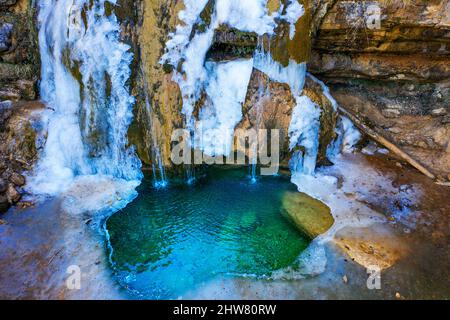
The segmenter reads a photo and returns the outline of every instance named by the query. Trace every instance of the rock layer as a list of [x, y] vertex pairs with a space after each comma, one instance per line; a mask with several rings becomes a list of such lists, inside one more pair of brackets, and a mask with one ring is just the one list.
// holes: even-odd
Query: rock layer
[[[450, 124], [449, 120], [450, 106], [449, 94], [450, 82], [450, 40], [448, 36], [450, 29], [450, 1], [427, 1], [423, 0], [410, 2], [400, 0], [388, 1], [353, 2], [324, 0], [316, 2], [314, 25], [313, 53], [309, 65], [309, 70], [322, 79], [330, 86], [331, 92], [341, 106], [377, 132], [400, 147], [414, 158], [443, 179], [447, 177], [450, 170]], [[379, 7], [381, 13], [379, 26], [371, 28], [369, 6]]]

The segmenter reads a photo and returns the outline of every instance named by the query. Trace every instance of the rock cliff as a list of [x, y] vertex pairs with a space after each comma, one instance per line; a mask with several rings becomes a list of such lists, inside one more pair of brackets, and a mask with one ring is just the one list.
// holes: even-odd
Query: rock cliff
[[[318, 1], [314, 20], [312, 54], [308, 69], [326, 82], [339, 104], [378, 133], [400, 147], [416, 160], [420, 162], [443, 180], [449, 178], [450, 166], [450, 125], [449, 121], [450, 103], [449, 97], [450, 73], [450, 1], [429, 0], [410, 1], [401, 0], [383, 1]], [[378, 23], [371, 25], [374, 15], [373, 8], [379, 8], [380, 17]]]

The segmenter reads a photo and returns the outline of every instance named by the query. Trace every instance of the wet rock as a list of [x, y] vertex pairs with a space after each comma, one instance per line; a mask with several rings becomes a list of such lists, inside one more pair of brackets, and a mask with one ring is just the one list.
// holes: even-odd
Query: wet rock
[[18, 190], [11, 184], [8, 185], [7, 193], [6, 191], [7, 198], [10, 203], [10, 204], [14, 204], [20, 201], [20, 200], [22, 196]]
[[[15, 103], [12, 109], [12, 114], [6, 124], [3, 145], [9, 157], [22, 164], [32, 164], [36, 161], [38, 154], [38, 148], [40, 148], [45, 141], [45, 133], [43, 129], [42, 118], [42, 113], [45, 109], [45, 107], [42, 103], [36, 102], [22, 102], [18, 103]], [[20, 171], [16, 169], [11, 171], [15, 172]], [[23, 168], [28, 170], [30, 168]]]
[[[160, 62], [161, 56], [165, 49], [165, 45], [169, 38], [169, 33], [174, 31], [179, 22], [178, 13], [183, 9], [184, 5], [182, 1], [161, 1], [145, 0], [141, 7], [140, 2], [130, 1], [130, 6], [136, 6], [142, 19], [139, 30], [132, 30], [132, 39], [139, 39], [139, 44], [135, 44], [136, 57], [146, 57], [140, 62], [135, 64], [142, 63], [142, 70], [132, 86], [134, 92], [138, 93], [136, 104], [133, 110], [134, 118], [129, 130], [129, 141], [136, 146], [136, 150], [144, 165], [151, 166], [154, 160], [151, 155], [153, 151], [151, 141], [155, 140], [159, 142], [159, 147], [163, 161], [168, 171], [173, 170], [170, 159], [171, 141], [172, 132], [178, 128], [182, 128], [184, 124], [181, 111], [182, 99], [179, 87], [173, 80], [173, 70], [164, 66]], [[150, 115], [148, 113], [148, 102], [152, 106]]]
[[307, 77], [304, 89], [303, 94], [309, 97], [315, 104], [319, 106], [321, 110], [320, 123], [319, 145], [319, 149], [317, 163], [320, 166], [324, 165], [325, 166], [331, 163], [327, 157], [327, 152], [329, 145], [336, 139], [336, 128], [338, 119], [338, 115], [329, 99], [325, 96], [321, 87], [318, 83], [314, 82], [311, 78]]
[[[293, 38], [290, 37], [290, 24], [283, 20], [278, 21], [278, 26], [275, 30], [275, 34], [268, 39], [265, 40], [263, 44], [266, 50], [271, 52], [272, 58], [284, 66], [287, 66], [291, 60], [300, 63], [308, 61], [311, 55], [311, 46], [312, 42], [311, 31], [312, 26], [311, 19], [313, 14], [312, 9], [311, 0], [299, 0], [299, 3], [303, 5], [305, 12], [295, 24], [295, 34]], [[268, 4], [268, 8], [272, 12], [283, 6], [283, 10], [282, 15], [286, 14], [287, 1], [283, 0], [271, 0]]]
[[[251, 76], [246, 98], [243, 107], [243, 112], [244, 116], [242, 121], [238, 124], [237, 129], [241, 129], [245, 130], [253, 128], [269, 129], [276, 129], [280, 130], [280, 152], [281, 162], [289, 161], [289, 127], [292, 116], [292, 112], [296, 104], [293, 96], [288, 85], [272, 81], [263, 73], [258, 70], [254, 69]], [[261, 98], [260, 91], [261, 86], [268, 94]], [[244, 152], [249, 150], [238, 150]]]
[[331, 213], [330, 208], [323, 203], [302, 193], [296, 192], [286, 192], [283, 197], [282, 202], [282, 208], [283, 212], [295, 225], [302, 233], [312, 239], [313, 239], [320, 235], [325, 233], [331, 228], [334, 223], [334, 219]]
[[[289, 128], [292, 118], [292, 112], [296, 105], [296, 102], [288, 85], [270, 80], [268, 76], [256, 69], [254, 69], [252, 73], [245, 101], [243, 107], [243, 120], [238, 124], [237, 129], [276, 129], [280, 130], [280, 163], [285, 166], [290, 159], [291, 153], [289, 146]], [[331, 103], [323, 93], [321, 86], [314, 82], [308, 77], [306, 80], [303, 94], [307, 96], [317, 105], [321, 108], [320, 129], [320, 134], [319, 138], [320, 142], [318, 158], [318, 164], [323, 165], [329, 162], [326, 155], [329, 144], [335, 139], [336, 135], [335, 131], [337, 120], [337, 113], [335, 112]], [[263, 88], [265, 95], [261, 97], [261, 88]]]
[[13, 173], [10, 178], [9, 180], [16, 186], [20, 186], [18, 187], [24, 186], [26, 181], [25, 182], [25, 177], [22, 175], [17, 173]]

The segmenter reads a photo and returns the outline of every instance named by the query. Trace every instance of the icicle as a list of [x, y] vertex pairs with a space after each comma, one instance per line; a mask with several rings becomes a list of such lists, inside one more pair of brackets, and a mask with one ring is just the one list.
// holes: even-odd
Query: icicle
[[132, 60], [132, 55], [129, 51], [130, 47], [120, 42], [119, 37], [120, 27], [114, 14], [105, 15], [105, 1], [101, 0], [97, 1], [91, 6], [88, 0], [40, 0], [39, 5], [39, 40], [42, 64], [41, 97], [54, 111], [47, 114], [48, 122], [48, 137], [40, 160], [30, 181], [29, 186], [32, 192], [52, 195], [63, 191], [77, 176], [99, 174], [127, 180], [137, 180], [141, 179], [140, 162], [133, 150], [128, 148], [127, 131], [132, 118], [132, 108], [134, 101], [126, 84], [131, 72], [129, 66]]

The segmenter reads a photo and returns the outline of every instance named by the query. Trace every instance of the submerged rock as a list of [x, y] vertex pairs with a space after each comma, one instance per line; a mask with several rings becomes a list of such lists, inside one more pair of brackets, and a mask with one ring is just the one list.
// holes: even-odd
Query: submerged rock
[[293, 192], [286, 192], [283, 197], [282, 202], [282, 210], [301, 232], [310, 238], [313, 239], [326, 232], [333, 226], [334, 220], [329, 207], [322, 202], [311, 197], [303, 193]]

